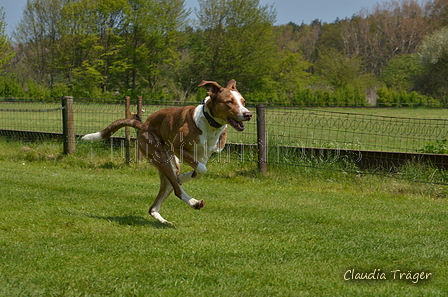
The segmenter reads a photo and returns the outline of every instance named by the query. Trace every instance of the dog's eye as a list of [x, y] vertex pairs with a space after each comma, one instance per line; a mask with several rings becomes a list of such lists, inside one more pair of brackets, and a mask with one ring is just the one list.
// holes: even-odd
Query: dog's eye
[[233, 105], [234, 104], [232, 100], [228, 100], [226, 103], [230, 105]]

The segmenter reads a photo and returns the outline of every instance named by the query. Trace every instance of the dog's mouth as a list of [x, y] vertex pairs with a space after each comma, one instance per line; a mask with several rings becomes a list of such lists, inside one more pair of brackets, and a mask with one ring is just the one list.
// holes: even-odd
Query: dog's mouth
[[240, 121], [234, 120], [236, 119], [228, 118], [227, 117], [227, 121], [235, 130], [239, 131], [243, 131], [245, 128], [244, 124]]

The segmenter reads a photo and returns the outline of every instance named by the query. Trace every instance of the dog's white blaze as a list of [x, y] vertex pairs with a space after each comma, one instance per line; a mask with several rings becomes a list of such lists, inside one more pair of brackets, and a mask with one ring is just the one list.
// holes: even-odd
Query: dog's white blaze
[[[202, 112], [204, 106], [200, 105], [196, 107], [193, 115], [195, 124], [200, 130], [204, 132], [199, 137], [199, 142], [197, 145], [197, 152], [195, 152], [198, 161], [204, 164], [206, 164], [208, 160], [212, 153], [221, 151], [217, 144], [218, 144], [219, 138], [223, 130], [228, 126], [224, 123], [220, 123], [224, 125], [217, 129], [210, 126]], [[208, 97], [204, 100], [206, 101], [211, 97]], [[221, 119], [214, 119], [221, 122]]]
[[231, 91], [231, 92], [235, 99], [237, 103], [238, 107], [238, 118], [239, 116], [240, 120], [244, 120], [244, 116], [242, 115], [246, 112], [250, 112], [249, 111], [246, 107], [243, 106], [242, 101], [243, 98], [239, 92], [235, 91]]
[[[203, 128], [201, 122], [202, 122], [201, 119], [202, 118], [204, 117], [202, 113], [202, 104], [201, 104], [196, 107], [193, 115], [193, 119], [197, 127], [201, 129], [202, 130], [201, 128]], [[205, 102], [211, 97], [207, 97], [204, 99], [204, 103]]]
[[88, 134], [82, 137], [82, 140], [85, 141], [97, 141], [102, 140], [101, 133], [99, 132], [94, 133]]

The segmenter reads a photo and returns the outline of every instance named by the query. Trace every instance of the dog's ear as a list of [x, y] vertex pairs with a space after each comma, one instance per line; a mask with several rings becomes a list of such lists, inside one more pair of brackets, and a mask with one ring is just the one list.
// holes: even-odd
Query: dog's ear
[[213, 96], [211, 95], [216, 95], [222, 88], [219, 84], [213, 81], [204, 81], [204, 80], [197, 86], [200, 87], [205, 87], [207, 90], [208, 95]]
[[233, 79], [231, 80], [227, 83], [227, 87], [226, 88], [236, 91], [237, 91], [236, 86], [236, 80]]

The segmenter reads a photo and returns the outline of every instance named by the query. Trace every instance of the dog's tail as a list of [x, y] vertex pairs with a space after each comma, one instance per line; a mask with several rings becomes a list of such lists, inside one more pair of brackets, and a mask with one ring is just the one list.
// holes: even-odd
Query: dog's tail
[[135, 115], [133, 119], [120, 119], [115, 121], [102, 131], [85, 135], [82, 138], [83, 141], [98, 141], [109, 138], [110, 137], [116, 132], [120, 129], [127, 126], [132, 127], [140, 131], [143, 125], [144, 124], [140, 121], [140, 117], [135, 117]]

